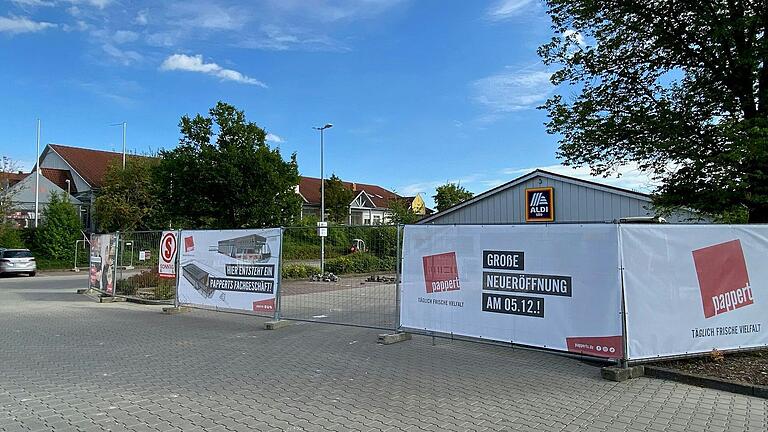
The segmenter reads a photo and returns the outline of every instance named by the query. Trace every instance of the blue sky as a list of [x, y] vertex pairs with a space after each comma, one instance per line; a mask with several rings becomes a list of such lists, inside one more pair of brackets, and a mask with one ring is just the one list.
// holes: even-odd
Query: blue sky
[[[430, 203], [435, 187], [448, 181], [459, 182], [476, 194], [540, 166], [585, 178], [588, 170], [557, 167], [556, 138], [545, 133], [546, 114], [534, 108], [557, 90], [549, 84], [548, 75], [535, 50], [552, 36], [545, 6], [537, 0], [267, 0], [253, 1], [0, 0], [0, 154], [21, 162], [27, 169], [33, 165], [36, 117], [43, 121], [42, 141], [107, 150], [121, 149], [121, 129], [110, 124], [127, 122], [129, 151], [144, 153], [177, 145], [179, 116], [205, 112], [219, 100], [234, 104], [270, 133], [271, 144], [279, 146], [286, 156], [296, 151], [303, 175], [319, 176], [319, 136], [311, 127], [331, 122], [336, 126], [326, 133], [326, 175], [334, 172], [345, 180], [378, 184], [408, 195], [422, 192]], [[629, 168], [620, 179], [600, 180], [641, 190], [649, 188], [645, 176]]]

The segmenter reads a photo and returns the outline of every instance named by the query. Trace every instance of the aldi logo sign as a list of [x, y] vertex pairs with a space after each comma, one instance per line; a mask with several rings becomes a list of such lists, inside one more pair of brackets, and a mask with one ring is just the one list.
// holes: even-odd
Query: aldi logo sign
[[552, 187], [547, 187], [543, 188], [532, 188], [526, 189], [526, 222], [550, 222], [554, 221], [554, 191]]

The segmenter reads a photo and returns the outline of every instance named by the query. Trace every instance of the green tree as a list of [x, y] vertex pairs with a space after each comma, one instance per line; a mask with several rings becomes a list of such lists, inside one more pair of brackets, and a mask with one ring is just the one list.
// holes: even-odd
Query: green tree
[[420, 219], [420, 215], [413, 212], [409, 204], [403, 199], [391, 199], [388, 203], [390, 213], [390, 223], [395, 225], [406, 224], [412, 224]]
[[209, 116], [182, 117], [180, 123], [181, 136], [178, 148], [160, 152], [161, 160], [156, 172], [155, 180], [161, 193], [160, 198], [164, 203], [164, 217], [171, 223], [189, 228], [242, 228], [287, 225], [299, 217], [301, 202], [295, 190], [299, 180], [298, 167], [295, 153], [288, 161], [284, 160], [278, 148], [272, 149], [266, 143], [266, 132], [254, 123], [246, 121], [245, 113], [226, 103], [219, 102], [209, 112]]
[[334, 174], [329, 179], [325, 181], [325, 208], [329, 220], [333, 222], [342, 224], [348, 222], [349, 212], [349, 207], [355, 196], [355, 192], [345, 186], [342, 180]]
[[465, 201], [473, 197], [473, 194], [458, 184], [451, 183], [447, 183], [436, 188], [436, 193], [433, 197], [436, 204], [437, 211], [441, 211]]
[[43, 219], [42, 224], [37, 230], [35, 237], [35, 249], [45, 256], [54, 259], [70, 259], [73, 255], [76, 240], [82, 239], [81, 222], [77, 210], [69, 201], [67, 195], [53, 192], [50, 196], [50, 200], [43, 210]]
[[562, 85], [562, 95], [554, 95], [544, 106], [549, 113], [548, 132], [561, 135], [559, 155], [567, 165], [590, 166], [594, 174], [607, 174], [619, 166], [632, 162], [654, 175], [661, 185], [655, 192], [655, 204], [665, 207], [685, 206], [716, 215], [731, 214], [746, 209], [749, 222], [768, 222], [768, 22], [768, 2], [761, 0], [644, 1], [594, 0], [547, 0], [556, 36], [539, 50], [545, 64], [559, 68], [552, 77], [553, 84]]
[[159, 164], [159, 159], [155, 158], [134, 156], [128, 158], [124, 170], [121, 163], [117, 162], [109, 167], [105, 176], [104, 185], [99, 191], [94, 203], [94, 214], [100, 229], [107, 232], [131, 230], [147, 230], [161, 228], [162, 224], [157, 219], [162, 196], [156, 188], [154, 180], [154, 170]]

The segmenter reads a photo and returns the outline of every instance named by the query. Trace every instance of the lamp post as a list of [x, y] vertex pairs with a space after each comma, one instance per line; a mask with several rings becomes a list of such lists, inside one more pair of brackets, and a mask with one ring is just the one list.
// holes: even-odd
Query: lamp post
[[35, 197], [34, 212], [35, 210], [34, 219], [34, 227], [37, 228], [39, 223], [39, 196], [40, 168], [40, 137], [41, 123], [40, 119], [37, 119], [36, 147], [35, 179]]
[[109, 126], [122, 126], [122, 167], [123, 171], [125, 169], [126, 161], [126, 136], [127, 122], [124, 122], [120, 123], [112, 124]]
[[[334, 127], [330, 122], [321, 127], [313, 127], [320, 132], [320, 158], [321, 180], [321, 202], [320, 227], [325, 229], [325, 214], [324, 191], [325, 187], [324, 182], [324, 130]], [[324, 250], [325, 240], [325, 235], [321, 235], [321, 275], [324, 275], [324, 266], [325, 254]], [[323, 233], [327, 235], [327, 232]]]
[[65, 181], [67, 185], [67, 195], [71, 195], [71, 181], [69, 179], [65, 179]]

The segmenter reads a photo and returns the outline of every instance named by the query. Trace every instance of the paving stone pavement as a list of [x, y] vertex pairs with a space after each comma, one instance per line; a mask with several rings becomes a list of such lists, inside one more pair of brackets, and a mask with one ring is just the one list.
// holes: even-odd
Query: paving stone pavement
[[164, 316], [156, 307], [126, 304], [98, 304], [74, 293], [80, 278], [0, 279], [0, 430], [229, 431], [273, 430], [352, 431], [411, 430], [415, 431], [506, 430], [556, 431], [766, 431], [768, 407], [765, 400], [646, 378], [617, 383], [601, 380], [598, 367], [573, 359], [546, 353], [439, 339], [434, 347], [430, 338], [416, 337], [411, 341], [389, 346], [377, 346], [375, 330], [303, 322], [277, 331], [262, 331], [262, 318], [202, 311]]

